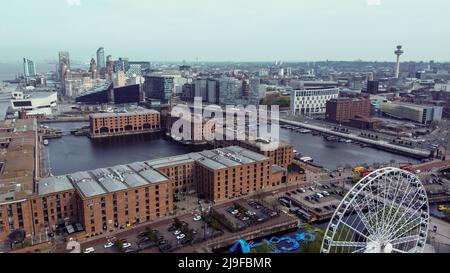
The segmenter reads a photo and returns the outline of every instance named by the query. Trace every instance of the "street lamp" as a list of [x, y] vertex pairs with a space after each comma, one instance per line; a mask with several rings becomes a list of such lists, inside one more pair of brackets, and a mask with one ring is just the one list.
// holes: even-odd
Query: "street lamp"
[[[202, 205], [199, 201], [200, 211], [201, 213], [205, 213], [209, 215], [210, 211], [211, 211], [212, 205], [211, 203], [208, 203], [208, 207], [207, 205], [206, 209], [203, 209]], [[204, 228], [204, 240], [208, 239], [207, 238], [207, 223], [206, 221], [202, 221], [204, 222], [203, 230]]]

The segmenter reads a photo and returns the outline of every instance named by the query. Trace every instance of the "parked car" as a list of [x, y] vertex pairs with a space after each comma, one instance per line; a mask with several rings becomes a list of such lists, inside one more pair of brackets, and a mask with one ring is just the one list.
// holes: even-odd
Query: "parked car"
[[90, 247], [86, 249], [82, 252], [85, 253], [91, 253], [95, 252], [95, 251], [94, 247]]
[[169, 244], [164, 244], [166, 245], [161, 245], [159, 248], [161, 252], [164, 252], [169, 250], [173, 247]]
[[143, 231], [144, 232], [139, 232], [137, 236], [138, 237], [145, 237], [147, 234], [147, 232]]
[[150, 238], [146, 237], [143, 237], [139, 238], [138, 242], [139, 240], [139, 243], [144, 243], [150, 241]]
[[247, 215], [252, 216], [256, 215], [256, 212], [249, 210], [246, 212]]
[[186, 238], [185, 237], [187, 236], [184, 234], [180, 234], [176, 237], [178, 241], [179, 240]]
[[194, 215], [193, 220], [195, 221], [199, 221], [203, 218], [199, 215]]
[[174, 235], [180, 235], [181, 233], [181, 231], [180, 230], [176, 230], [174, 233]]
[[155, 243], [151, 242], [146, 242], [144, 243], [139, 245], [139, 248], [142, 250], [150, 248], [155, 246]]
[[110, 248], [115, 245], [114, 244], [113, 242], [107, 242], [104, 246], [105, 249]]
[[121, 246], [125, 249], [126, 248], [127, 248], [131, 247], [131, 243], [127, 243], [129, 242], [125, 243]]

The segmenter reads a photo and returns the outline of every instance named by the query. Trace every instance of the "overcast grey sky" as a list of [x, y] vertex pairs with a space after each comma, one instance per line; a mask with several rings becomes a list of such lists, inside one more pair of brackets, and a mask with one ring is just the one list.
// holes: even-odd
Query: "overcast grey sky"
[[197, 56], [200, 61], [271, 61], [276, 59], [286, 61], [343, 60], [394, 60], [393, 52], [397, 44], [403, 44], [405, 51], [404, 60], [423, 60], [450, 61], [450, 1], [446, 0], [253, 0], [38, 0], [3, 0], [1, 4], [0, 43], [0, 62], [15, 62], [23, 57], [28, 57], [37, 61], [55, 59], [59, 50], [69, 50], [73, 59], [88, 61], [99, 46], [104, 46], [107, 55], [127, 56], [132, 59], [162, 61], [194, 61]]

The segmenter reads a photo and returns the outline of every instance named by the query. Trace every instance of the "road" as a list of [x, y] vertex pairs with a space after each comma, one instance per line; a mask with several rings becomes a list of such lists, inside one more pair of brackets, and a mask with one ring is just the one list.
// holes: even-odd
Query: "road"
[[[430, 240], [443, 244], [449, 245], [450, 247], [450, 224], [442, 220], [435, 217], [431, 217], [430, 220]], [[433, 231], [434, 227], [438, 227], [437, 228], [436, 232]]]
[[369, 144], [382, 149], [387, 149], [400, 152], [409, 155], [416, 157], [427, 158], [430, 156], [430, 151], [416, 148], [410, 148], [393, 144], [386, 140], [378, 140], [362, 137], [354, 133], [345, 133], [334, 131], [330, 128], [307, 123], [294, 121], [286, 119], [280, 119], [279, 122], [286, 123], [292, 125], [297, 126], [324, 133], [329, 134], [335, 135], [346, 139], [350, 139], [357, 142]]

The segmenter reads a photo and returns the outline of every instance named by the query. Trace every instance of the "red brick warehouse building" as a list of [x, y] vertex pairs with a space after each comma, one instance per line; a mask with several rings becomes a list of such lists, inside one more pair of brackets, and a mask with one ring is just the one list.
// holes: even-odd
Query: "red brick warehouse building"
[[366, 99], [339, 98], [337, 99], [332, 99], [327, 102], [326, 107], [326, 116], [327, 120], [338, 123], [347, 123], [357, 116], [369, 117], [371, 112], [371, 107], [370, 100]]
[[153, 110], [141, 109], [143, 110], [136, 110], [128, 112], [102, 113], [91, 114], [89, 118], [90, 120], [90, 134], [91, 138], [108, 137], [113, 136], [124, 135], [139, 134], [160, 131], [161, 127], [160, 122], [160, 113]]

